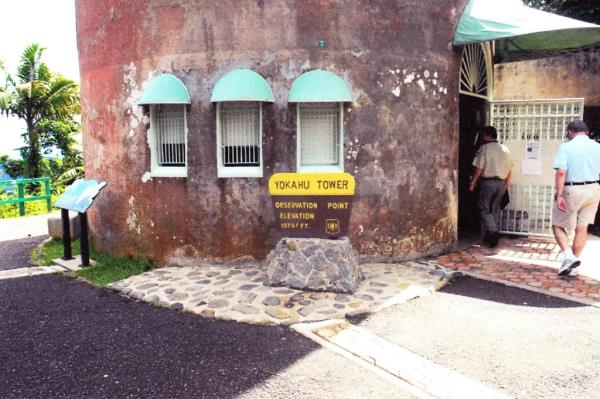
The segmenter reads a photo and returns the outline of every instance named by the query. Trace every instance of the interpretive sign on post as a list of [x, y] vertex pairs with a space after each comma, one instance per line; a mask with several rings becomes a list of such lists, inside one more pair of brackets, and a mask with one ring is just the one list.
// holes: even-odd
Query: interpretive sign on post
[[347, 235], [355, 188], [355, 181], [353, 176], [347, 173], [279, 173], [271, 176], [269, 180], [269, 189], [275, 211], [277, 224], [280, 231], [287, 237], [322, 238], [335, 238]]
[[95, 180], [79, 179], [69, 186], [56, 202], [55, 206], [62, 209], [66, 209], [80, 213], [84, 213], [91, 206], [93, 199], [97, 196], [101, 189], [105, 187], [106, 182], [99, 183]]
[[68, 210], [79, 212], [81, 228], [80, 240], [81, 254], [81, 265], [84, 267], [89, 266], [90, 262], [89, 257], [89, 245], [87, 216], [86, 211], [92, 204], [94, 199], [98, 194], [102, 188], [106, 187], [106, 182], [99, 183], [95, 180], [78, 179], [73, 184], [68, 187], [55, 204], [56, 207], [61, 208], [61, 213], [63, 228], [63, 251], [64, 249], [63, 259], [66, 260], [72, 259], [70, 226]]

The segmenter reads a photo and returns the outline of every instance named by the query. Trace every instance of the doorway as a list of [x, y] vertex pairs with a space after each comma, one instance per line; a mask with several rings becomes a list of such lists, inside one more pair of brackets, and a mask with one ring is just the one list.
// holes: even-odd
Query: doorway
[[467, 239], [479, 236], [480, 230], [480, 222], [479, 213], [477, 207], [477, 197], [476, 192], [471, 192], [468, 190], [473, 170], [472, 163], [480, 143], [479, 133], [482, 127], [486, 125], [488, 102], [484, 99], [472, 96], [461, 94], [459, 98], [460, 115], [459, 116], [459, 165], [458, 182], [459, 186], [458, 193], [459, 208], [458, 219], [458, 233], [459, 239]]
[[460, 72], [459, 93], [459, 140], [458, 209], [458, 239], [468, 239], [478, 237], [480, 232], [476, 193], [468, 190], [473, 170], [472, 162], [480, 144], [479, 132], [485, 125], [489, 124], [489, 102], [492, 90], [493, 68], [491, 57], [491, 48], [489, 43], [475, 43], [466, 45], [463, 49]]

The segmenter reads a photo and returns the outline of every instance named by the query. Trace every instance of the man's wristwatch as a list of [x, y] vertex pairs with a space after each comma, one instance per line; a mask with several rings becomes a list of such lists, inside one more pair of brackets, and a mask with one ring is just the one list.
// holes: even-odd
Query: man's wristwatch
[[555, 201], [557, 201], [559, 197], [561, 197], [563, 196], [555, 193], [554, 200]]

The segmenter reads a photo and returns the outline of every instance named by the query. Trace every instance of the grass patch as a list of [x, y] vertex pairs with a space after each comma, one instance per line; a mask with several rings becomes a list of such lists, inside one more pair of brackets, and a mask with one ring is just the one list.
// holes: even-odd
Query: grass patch
[[[63, 257], [63, 247], [62, 240], [58, 239], [51, 239], [53, 240], [44, 243], [36, 247], [32, 252], [31, 257], [31, 261], [35, 264], [42, 266], [49, 266], [53, 264], [52, 260]], [[79, 240], [75, 240], [72, 244], [72, 253], [74, 256], [80, 254], [80, 247]]]
[[[90, 256], [97, 264], [72, 273], [77, 277], [82, 277], [88, 280], [95, 285], [101, 286], [105, 286], [113, 282], [124, 279], [130, 276], [140, 274], [153, 268], [152, 263], [148, 260], [144, 260], [128, 258], [113, 257], [90, 248]], [[44, 266], [52, 265], [52, 260], [63, 256], [63, 247], [61, 239], [54, 239], [35, 248], [31, 255], [32, 262]], [[72, 252], [74, 256], [80, 254], [80, 250], [79, 239], [72, 242]]]

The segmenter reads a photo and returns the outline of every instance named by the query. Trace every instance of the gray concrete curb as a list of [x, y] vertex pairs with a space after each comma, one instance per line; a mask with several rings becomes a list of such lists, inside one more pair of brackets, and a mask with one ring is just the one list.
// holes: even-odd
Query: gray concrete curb
[[488, 387], [477, 381], [468, 378], [387, 341], [363, 328], [352, 325], [343, 320], [329, 320], [324, 322], [295, 324], [291, 326], [292, 330], [318, 343], [324, 347], [362, 366], [383, 378], [396, 384], [399, 388], [420, 398], [457, 399], [507, 399], [511, 397], [502, 392]]
[[29, 267], [0, 271], [0, 280], [34, 276], [46, 274], [50, 274], [63, 271], [55, 268], [51, 266], [49, 267], [41, 266], [39, 267]]

